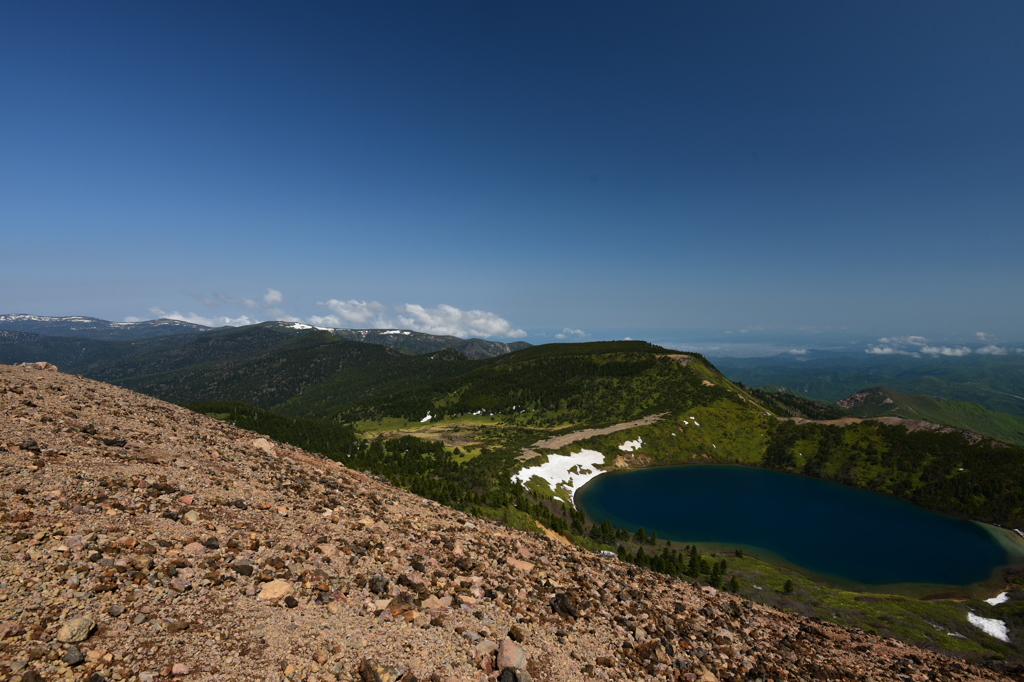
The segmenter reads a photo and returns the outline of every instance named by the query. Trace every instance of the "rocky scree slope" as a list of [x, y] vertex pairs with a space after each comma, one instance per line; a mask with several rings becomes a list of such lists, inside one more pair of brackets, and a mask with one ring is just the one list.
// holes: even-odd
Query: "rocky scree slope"
[[43, 364], [0, 368], [0, 678], [15, 680], [367, 680], [504, 680], [643, 679], [701, 681], [814, 679], [935, 680], [1000, 679], [998, 672], [864, 633], [784, 613], [456, 512], [341, 465], [128, 390], [68, 375]]

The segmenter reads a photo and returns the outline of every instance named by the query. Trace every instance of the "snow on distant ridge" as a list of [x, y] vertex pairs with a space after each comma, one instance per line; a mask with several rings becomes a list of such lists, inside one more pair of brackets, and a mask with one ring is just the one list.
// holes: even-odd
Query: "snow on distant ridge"
[[97, 318], [78, 316], [57, 317], [49, 316], [40, 316], [24, 314], [6, 314], [0, 316], [0, 321], [26, 321], [49, 322], [93, 322], [104, 321]]
[[152, 320], [141, 320], [130, 318], [123, 322], [115, 322], [93, 317], [83, 316], [42, 316], [23, 314], [2, 314], [0, 318], [0, 322], [44, 322], [87, 323], [99, 325], [104, 324], [113, 327], [130, 327], [141, 324], [155, 325], [173, 325], [190, 324], [196, 326], [204, 326], [182, 320], [163, 318]]

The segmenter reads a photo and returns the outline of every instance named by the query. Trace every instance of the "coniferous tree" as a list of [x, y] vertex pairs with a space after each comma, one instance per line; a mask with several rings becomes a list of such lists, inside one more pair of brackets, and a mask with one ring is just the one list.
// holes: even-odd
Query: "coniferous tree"
[[700, 558], [695, 546], [691, 546], [690, 555], [686, 573], [692, 577], [698, 577], [700, 573]]

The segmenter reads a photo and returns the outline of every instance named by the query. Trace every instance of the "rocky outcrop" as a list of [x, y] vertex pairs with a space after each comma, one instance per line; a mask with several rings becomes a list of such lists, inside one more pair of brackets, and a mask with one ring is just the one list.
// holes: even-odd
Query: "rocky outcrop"
[[846, 409], [851, 409], [868, 403], [877, 404], [891, 403], [893, 402], [885, 393], [885, 389], [881, 387], [876, 387], [863, 390], [850, 395], [836, 402], [836, 404]]
[[868, 634], [795, 616], [653, 573], [567, 545], [467, 516], [295, 448], [126, 390], [32, 366], [0, 368], [0, 678], [15, 680], [389, 680], [657, 680], [714, 681], [810, 679], [1000, 679], [996, 672]]

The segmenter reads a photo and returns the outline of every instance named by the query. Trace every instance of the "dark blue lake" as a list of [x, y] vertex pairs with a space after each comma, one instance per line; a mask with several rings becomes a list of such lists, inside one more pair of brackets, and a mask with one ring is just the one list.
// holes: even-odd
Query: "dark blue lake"
[[898, 498], [811, 478], [750, 467], [699, 465], [614, 472], [599, 476], [576, 493], [575, 504], [595, 522], [606, 520], [633, 533], [638, 527], [657, 532], [659, 540], [737, 548], [787, 563], [854, 588], [912, 583], [963, 587], [990, 579], [996, 568], [1020, 559], [1020, 550], [999, 529], [926, 511]]

